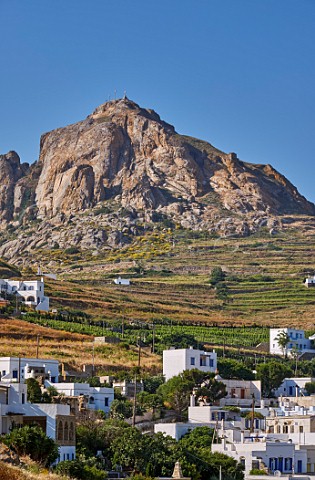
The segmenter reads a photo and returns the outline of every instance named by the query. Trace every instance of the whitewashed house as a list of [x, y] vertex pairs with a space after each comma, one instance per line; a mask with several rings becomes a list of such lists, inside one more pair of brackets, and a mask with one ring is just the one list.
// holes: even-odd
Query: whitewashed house
[[45, 296], [44, 291], [44, 281], [42, 276], [41, 280], [25, 281], [6, 279], [0, 279], [0, 293], [16, 294], [18, 301], [26, 305], [34, 308], [35, 310], [49, 312], [49, 297]]
[[47, 359], [29, 358], [7, 357], [0, 357], [0, 378], [2, 382], [18, 382], [23, 383], [28, 378], [32, 377], [34, 378], [41, 377], [48, 380], [52, 383], [58, 382], [59, 376], [59, 362], [56, 360]]
[[128, 279], [124, 279], [119, 276], [118, 278], [114, 279], [114, 283], [117, 285], [121, 285], [128, 286], [130, 285], [130, 280]]
[[0, 382], [0, 433], [3, 434], [9, 433], [13, 426], [21, 426], [37, 424], [45, 431], [46, 435], [55, 440], [59, 448], [59, 457], [57, 461], [66, 460], [73, 460], [76, 454], [75, 439], [75, 416], [70, 413], [70, 406], [57, 404], [32, 404], [27, 401], [27, 385], [23, 383], [4, 383]]
[[242, 463], [245, 469], [245, 479], [253, 468], [261, 469], [266, 468], [270, 473], [274, 474], [278, 472], [286, 474], [299, 473], [305, 473], [307, 470], [307, 449], [301, 449], [289, 440], [285, 441], [268, 439], [265, 435], [260, 437], [254, 436], [247, 436], [243, 435], [241, 441], [236, 441], [227, 443], [224, 436], [221, 444], [212, 444], [212, 452], [219, 452], [229, 456]]
[[246, 407], [251, 407], [253, 401], [254, 399], [255, 406], [260, 406], [261, 402], [261, 380], [251, 380], [229, 379], [223, 379], [218, 375], [216, 375], [215, 379], [225, 384], [226, 388], [227, 395], [220, 400], [220, 406], [224, 406], [229, 405], [229, 406]]
[[315, 287], [315, 275], [312, 277], [310, 276], [305, 279], [304, 281], [304, 285], [307, 287]]
[[54, 386], [59, 393], [63, 395], [73, 397], [79, 397], [83, 395], [87, 400], [87, 407], [92, 410], [100, 410], [107, 414], [109, 413], [111, 405], [114, 399], [114, 388], [102, 387], [93, 387], [86, 383], [52, 383], [46, 380], [45, 387]]
[[[303, 396], [307, 393], [305, 389], [305, 384], [308, 383], [315, 382], [315, 378], [311, 377], [295, 377], [291, 378], [285, 378], [279, 388], [274, 392], [276, 397], [296, 397]], [[315, 398], [314, 401], [315, 403]]]
[[163, 374], [165, 377], [166, 381], [171, 378], [181, 373], [186, 370], [197, 369], [203, 372], [215, 372], [217, 368], [217, 355], [215, 351], [207, 352], [191, 348], [187, 349], [177, 349], [173, 348], [163, 351]]
[[[291, 355], [292, 351], [296, 350], [300, 354], [308, 352], [314, 353], [314, 349], [312, 349], [312, 345], [311, 338], [306, 338], [304, 330], [289, 328], [283, 327], [285, 328], [276, 328], [270, 329], [270, 353], [280, 355], [286, 354]], [[278, 342], [278, 336], [283, 332], [289, 336], [289, 340], [285, 349], [280, 346]]]

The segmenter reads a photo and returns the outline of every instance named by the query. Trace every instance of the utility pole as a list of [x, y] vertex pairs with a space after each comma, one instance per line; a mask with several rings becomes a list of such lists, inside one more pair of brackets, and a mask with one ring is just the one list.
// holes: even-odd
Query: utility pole
[[134, 387], [133, 406], [132, 425], [134, 428], [135, 426], [135, 420], [136, 414], [137, 400], [136, 395], [137, 397], [137, 373], [138, 371], [140, 375], [141, 354], [141, 338], [139, 335], [138, 340], [138, 365], [136, 369], [135, 368]]
[[141, 355], [141, 336], [139, 336], [138, 339], [138, 370], [140, 371]]
[[21, 383], [21, 357], [19, 353], [18, 362], [18, 383]]
[[36, 348], [36, 357], [38, 360], [39, 356], [39, 341], [40, 335], [37, 335]]
[[92, 351], [92, 377], [94, 377], [95, 363], [95, 346], [93, 342]]
[[255, 396], [253, 392], [252, 397], [252, 405], [251, 420], [251, 424], [250, 433], [253, 433], [254, 431], [254, 427], [255, 411]]
[[152, 337], [152, 353], [155, 353], [155, 325], [156, 324], [152, 323], [153, 332]]

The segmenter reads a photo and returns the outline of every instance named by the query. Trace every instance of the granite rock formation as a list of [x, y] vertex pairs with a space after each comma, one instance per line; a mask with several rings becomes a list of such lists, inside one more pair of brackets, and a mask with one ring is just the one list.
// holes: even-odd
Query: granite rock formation
[[[33, 165], [21, 164], [18, 156], [14, 151], [0, 157], [0, 228], [6, 232], [9, 224], [18, 233], [20, 228], [37, 221], [35, 230], [24, 239], [23, 233], [3, 239], [0, 254], [12, 259], [16, 257], [22, 249], [35, 249], [44, 244], [50, 248], [57, 243], [61, 245], [76, 245], [88, 249], [116, 246], [130, 240], [138, 222], [149, 222], [167, 218], [185, 228], [215, 232], [224, 235], [233, 234], [246, 235], [265, 225], [271, 230], [281, 228], [283, 217], [295, 215], [315, 215], [315, 206], [306, 200], [288, 180], [271, 166], [247, 163], [240, 160], [235, 153], [224, 153], [206, 142], [190, 137], [177, 134], [173, 126], [162, 121], [156, 112], [142, 108], [128, 98], [104, 103], [83, 121], [44, 134], [41, 138], [39, 160]], [[102, 214], [96, 223], [92, 221], [96, 209]]]

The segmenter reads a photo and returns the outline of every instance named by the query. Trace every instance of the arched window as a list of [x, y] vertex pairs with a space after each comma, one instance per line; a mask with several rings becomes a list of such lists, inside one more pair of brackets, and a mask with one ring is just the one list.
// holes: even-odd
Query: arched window
[[65, 422], [64, 427], [64, 440], [67, 441], [69, 440], [69, 431], [68, 422]]
[[60, 421], [58, 422], [57, 439], [58, 441], [62, 441], [63, 439], [63, 426], [62, 421]]
[[74, 440], [74, 426], [73, 422], [70, 423], [69, 434], [69, 440], [72, 441]]
[[94, 397], [92, 396], [89, 397], [89, 402], [90, 404], [94, 404]]
[[35, 300], [34, 296], [29, 296], [28, 298], [27, 296], [27, 301], [30, 302], [35, 302]]

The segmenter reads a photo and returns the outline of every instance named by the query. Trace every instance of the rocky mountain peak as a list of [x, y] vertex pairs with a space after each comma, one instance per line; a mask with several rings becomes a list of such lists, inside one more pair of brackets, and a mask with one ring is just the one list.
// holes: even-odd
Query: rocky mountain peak
[[[315, 206], [304, 198], [290, 182], [270, 165], [253, 164], [241, 161], [235, 153], [224, 153], [207, 142], [176, 133], [174, 127], [160, 119], [159, 115], [152, 110], [143, 108], [127, 98], [106, 102], [98, 107], [85, 119], [77, 123], [45, 133], [41, 138], [39, 161], [30, 167], [21, 163], [17, 154], [13, 152], [0, 156], [0, 216], [2, 229], [11, 221], [17, 226], [31, 218], [56, 224], [60, 221], [64, 222], [86, 211], [93, 215], [94, 208], [102, 208], [109, 213], [106, 223], [112, 212], [118, 208], [127, 210], [130, 219], [141, 218], [149, 222], [157, 218], [167, 218], [183, 227], [227, 234], [247, 234], [266, 224], [280, 224], [282, 215], [315, 215]], [[72, 243], [83, 245], [82, 236], [77, 230]], [[108, 236], [96, 231], [97, 242], [104, 242]], [[71, 243], [71, 235], [67, 235], [67, 241]], [[45, 241], [49, 244], [49, 235]]]

